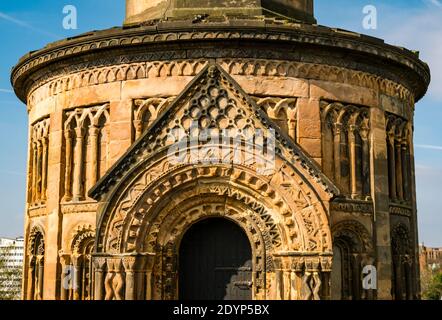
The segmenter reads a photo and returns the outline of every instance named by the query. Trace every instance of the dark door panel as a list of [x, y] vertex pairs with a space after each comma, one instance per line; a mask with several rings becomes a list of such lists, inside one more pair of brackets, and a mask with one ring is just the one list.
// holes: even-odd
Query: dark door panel
[[252, 300], [252, 254], [249, 240], [241, 228], [229, 220], [220, 218], [212, 218], [200, 222], [191, 227], [186, 233], [181, 243], [179, 261], [179, 299], [192, 300]]

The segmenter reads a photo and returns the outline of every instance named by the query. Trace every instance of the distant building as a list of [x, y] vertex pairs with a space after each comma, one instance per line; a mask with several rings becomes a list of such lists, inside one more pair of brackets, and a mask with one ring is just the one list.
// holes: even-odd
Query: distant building
[[433, 271], [436, 271], [441, 270], [442, 264], [442, 248], [431, 248], [427, 247], [423, 244], [419, 246], [420, 260], [420, 264], [421, 270], [429, 269]]
[[16, 298], [19, 298], [21, 294], [21, 277], [16, 277], [12, 279], [7, 279], [5, 273], [9, 269], [17, 268], [21, 270], [23, 265], [24, 247], [24, 237], [20, 237], [15, 239], [0, 238], [0, 260], [2, 261], [2, 265], [0, 269], [0, 293], [8, 292], [13, 293]]

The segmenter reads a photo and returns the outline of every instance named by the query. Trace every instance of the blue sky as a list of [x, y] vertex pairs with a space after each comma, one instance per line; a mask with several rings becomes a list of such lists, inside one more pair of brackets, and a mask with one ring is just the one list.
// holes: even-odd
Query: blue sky
[[[440, 122], [442, 113], [442, 0], [316, 0], [315, 4], [316, 16], [320, 24], [354, 31], [385, 39], [389, 43], [420, 51], [422, 59], [430, 64], [432, 69], [433, 81], [427, 96], [416, 105], [415, 131], [418, 209], [420, 241], [432, 246], [442, 246], [442, 203], [439, 199], [442, 195], [442, 126]], [[0, 236], [16, 237], [23, 233], [27, 136], [27, 120], [26, 107], [14, 96], [9, 80], [9, 75], [11, 68], [21, 56], [30, 51], [38, 49], [53, 41], [85, 32], [121, 25], [124, 18], [125, 0], [50, 0], [12, 1], [0, 0], [0, 31], [2, 43], [0, 50], [0, 201]], [[62, 10], [65, 5], [75, 5], [78, 11], [78, 30], [64, 30], [62, 25], [63, 15]], [[362, 9], [367, 5], [373, 5], [377, 8], [378, 18], [378, 28], [374, 30], [363, 30], [362, 23], [364, 16]]]

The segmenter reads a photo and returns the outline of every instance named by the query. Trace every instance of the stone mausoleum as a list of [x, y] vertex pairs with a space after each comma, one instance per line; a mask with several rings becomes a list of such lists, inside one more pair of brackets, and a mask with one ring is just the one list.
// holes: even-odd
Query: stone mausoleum
[[[429, 69], [416, 52], [386, 44], [382, 40], [348, 31], [318, 25], [313, 15], [313, 0], [127, 0], [127, 14], [123, 27], [88, 33], [50, 44], [23, 57], [11, 73], [16, 94], [27, 106], [29, 117], [29, 149], [25, 240], [26, 246], [23, 291], [25, 299], [97, 300], [170, 299], [271, 299], [294, 300], [345, 299], [416, 299], [420, 297], [413, 132], [414, 104], [425, 95], [430, 79]], [[369, 285], [362, 280], [371, 275], [376, 280]]]

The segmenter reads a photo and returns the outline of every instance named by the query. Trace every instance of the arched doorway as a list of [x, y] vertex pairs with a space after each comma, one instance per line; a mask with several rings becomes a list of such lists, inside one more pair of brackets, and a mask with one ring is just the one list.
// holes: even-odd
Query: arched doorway
[[240, 227], [233, 222], [222, 218], [209, 218], [195, 224], [186, 232], [181, 242], [179, 254], [179, 298], [185, 300], [252, 300], [252, 253], [250, 243], [246, 235]]

